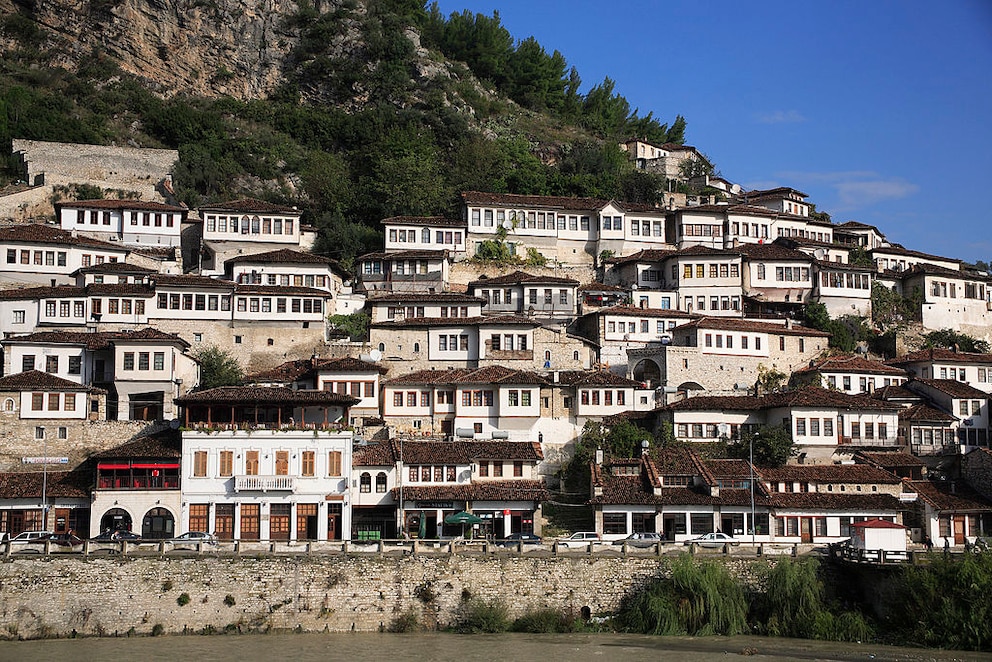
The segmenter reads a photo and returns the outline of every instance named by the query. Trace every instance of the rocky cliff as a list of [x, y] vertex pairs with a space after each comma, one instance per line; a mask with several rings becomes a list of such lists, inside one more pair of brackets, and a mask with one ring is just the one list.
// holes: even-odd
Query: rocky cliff
[[0, 0], [0, 13], [6, 16], [17, 12], [41, 26], [42, 47], [51, 53], [56, 65], [73, 70], [81, 59], [96, 52], [108, 55], [125, 71], [139, 77], [151, 88], [167, 96], [176, 93], [207, 96], [226, 95], [241, 99], [260, 98], [272, 92], [281, 81], [291, 53], [299, 41], [299, 33], [291, 19], [298, 9], [295, 0], [22, 0]]

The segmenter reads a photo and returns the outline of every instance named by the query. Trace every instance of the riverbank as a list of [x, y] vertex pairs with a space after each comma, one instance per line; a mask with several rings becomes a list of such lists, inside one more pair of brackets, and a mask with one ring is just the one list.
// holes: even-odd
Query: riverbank
[[502, 658], [525, 662], [545, 662], [550, 659], [567, 659], [571, 662], [600, 662], [604, 659], [643, 659], [691, 662], [712, 660], [715, 656], [740, 655], [752, 660], [819, 660], [891, 662], [956, 661], [969, 662], [988, 659], [987, 655], [978, 653], [761, 637], [657, 637], [609, 634], [538, 635], [516, 634], [492, 635], [456, 635], [441, 633], [402, 634], [283, 634], [215, 637], [180, 637], [55, 640], [20, 642], [0, 642], [0, 659], [26, 662], [70, 659], [76, 662], [101, 662], [108, 659], [174, 660], [179, 659], [247, 661], [285, 658], [289, 653], [296, 662], [324, 662], [328, 659], [361, 659], [373, 654], [377, 659], [404, 660], [429, 660], [469, 662]]

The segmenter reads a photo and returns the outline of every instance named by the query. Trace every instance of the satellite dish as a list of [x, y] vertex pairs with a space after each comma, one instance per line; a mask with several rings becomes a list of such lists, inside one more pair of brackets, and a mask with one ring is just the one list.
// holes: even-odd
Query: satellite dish
[[826, 255], [826, 250], [822, 248], [816, 248], [813, 253], [815, 259], [819, 260], [823, 260]]
[[381, 360], [383, 356], [382, 352], [377, 349], [372, 349], [369, 354], [370, 358], [375, 362], [377, 362]]
[[509, 230], [513, 229], [513, 223], [512, 221], [507, 219], [503, 221], [501, 225], [504, 229]]

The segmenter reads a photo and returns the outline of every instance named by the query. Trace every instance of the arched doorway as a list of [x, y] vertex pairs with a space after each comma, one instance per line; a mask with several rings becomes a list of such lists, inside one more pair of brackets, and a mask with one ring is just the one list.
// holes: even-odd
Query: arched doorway
[[105, 513], [101, 518], [100, 527], [100, 532], [123, 530], [132, 531], [132, 520], [131, 516], [126, 510], [119, 508], [113, 508]]
[[146, 539], [164, 539], [174, 537], [175, 523], [172, 513], [167, 508], [153, 508], [147, 512], [143, 518], [141, 536]]
[[660, 385], [661, 373], [659, 366], [655, 361], [648, 359], [642, 359], [633, 367], [632, 374], [634, 380], [646, 383], [656, 387]]

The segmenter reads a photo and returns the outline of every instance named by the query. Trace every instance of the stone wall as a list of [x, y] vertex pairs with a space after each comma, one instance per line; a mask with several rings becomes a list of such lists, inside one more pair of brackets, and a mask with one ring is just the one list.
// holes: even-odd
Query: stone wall
[[[398, 558], [336, 556], [244, 558], [124, 559], [17, 559], [0, 565], [0, 635], [25, 638], [79, 635], [149, 634], [159, 625], [164, 633], [237, 630], [296, 629], [300, 631], [377, 631], [405, 613], [412, 613], [427, 627], [443, 626], [456, 621], [466, 598], [503, 599], [514, 618], [533, 608], [551, 607], [578, 613], [587, 606], [593, 615], [613, 613], [631, 590], [666, 572], [668, 561], [651, 558], [541, 558], [442, 556], [417, 555]], [[752, 561], [728, 560], [732, 570], [753, 582]], [[188, 604], [180, 605], [182, 594], [188, 594]]]
[[[149, 433], [165, 427], [148, 421], [86, 421], [55, 419], [18, 419], [12, 416], [2, 416], [0, 423], [0, 471], [21, 471], [39, 469], [37, 465], [25, 467], [21, 458], [46, 455], [50, 457], [69, 457], [69, 464], [55, 468], [66, 469], [75, 467], [92, 455], [126, 443], [142, 433]], [[35, 439], [35, 426], [46, 427], [46, 440]], [[59, 439], [56, 429], [63, 426], [67, 428], [67, 439]]]
[[452, 263], [448, 280], [453, 284], [466, 285], [470, 282], [477, 280], [483, 275], [491, 278], [509, 274], [519, 270], [535, 276], [547, 276], [576, 279], [581, 286], [596, 281], [596, 269], [591, 265], [580, 266], [538, 267], [522, 265], [510, 265], [506, 266], [486, 264], [466, 261]]

